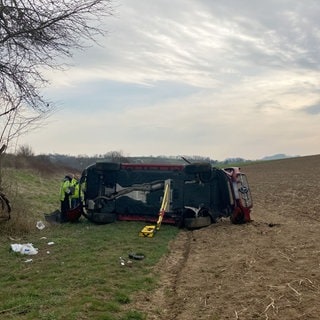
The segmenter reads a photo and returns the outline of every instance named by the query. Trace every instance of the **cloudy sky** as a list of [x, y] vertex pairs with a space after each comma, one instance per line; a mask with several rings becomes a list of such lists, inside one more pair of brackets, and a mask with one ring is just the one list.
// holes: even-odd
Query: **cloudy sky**
[[56, 153], [74, 155], [84, 154], [88, 155], [103, 154], [109, 151], [120, 151], [128, 156], [147, 155], [199, 155], [221, 160], [231, 157], [241, 157], [247, 159], [257, 159], [282, 152], [289, 155], [306, 155], [319, 154], [320, 116], [320, 2], [316, 0], [271, 0], [265, 1], [243, 0], [115, 0], [115, 15], [106, 19], [107, 36], [100, 40], [100, 45], [75, 53], [71, 67], [63, 72], [52, 72], [46, 76], [52, 81], [45, 94], [59, 105], [59, 109], [42, 128], [20, 139], [19, 144], [29, 144], [36, 153]]

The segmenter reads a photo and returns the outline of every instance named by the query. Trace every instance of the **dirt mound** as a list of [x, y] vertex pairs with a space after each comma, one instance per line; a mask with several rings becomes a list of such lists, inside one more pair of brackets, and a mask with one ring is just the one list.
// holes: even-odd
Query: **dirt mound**
[[224, 219], [206, 228], [193, 231], [182, 231], [171, 245], [170, 254], [162, 259], [157, 268], [160, 275], [160, 285], [153, 293], [140, 293], [130, 307], [148, 314], [147, 319], [180, 320], [208, 319], [212, 320], [235, 319], [252, 319], [263, 320], [280, 319], [284, 320], [303, 319], [319, 319], [320, 309], [319, 299], [320, 293], [320, 193], [320, 156], [309, 156], [252, 164], [243, 170], [248, 176], [254, 203], [251, 223], [243, 225], [232, 225], [229, 220]]

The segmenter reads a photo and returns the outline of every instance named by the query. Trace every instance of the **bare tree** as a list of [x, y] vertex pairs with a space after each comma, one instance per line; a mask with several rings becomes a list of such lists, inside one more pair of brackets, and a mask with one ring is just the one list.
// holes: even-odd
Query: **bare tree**
[[17, 156], [28, 158], [29, 157], [33, 157], [34, 155], [34, 153], [31, 146], [27, 145], [20, 145], [16, 153]]
[[128, 157], [125, 156], [122, 151], [109, 151], [103, 155], [103, 158], [109, 159], [110, 161], [117, 162], [130, 162]]
[[102, 17], [112, 15], [111, 0], [0, 0], [0, 145], [7, 145], [10, 140], [30, 129], [34, 125], [39, 123], [53, 111], [54, 106], [41, 95], [41, 89], [48, 84], [41, 72], [45, 68], [60, 68], [65, 66], [60, 58], [72, 57], [73, 49], [85, 49], [85, 43], [95, 41], [97, 35], [103, 35], [104, 31], [101, 25]]

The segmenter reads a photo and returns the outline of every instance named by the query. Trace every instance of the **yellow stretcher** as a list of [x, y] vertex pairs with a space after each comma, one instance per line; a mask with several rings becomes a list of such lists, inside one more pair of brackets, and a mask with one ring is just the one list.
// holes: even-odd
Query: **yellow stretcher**
[[165, 213], [168, 209], [170, 202], [170, 180], [166, 180], [165, 183], [164, 194], [161, 205], [158, 218], [156, 225], [150, 225], [146, 226], [139, 232], [139, 236], [144, 237], [149, 237], [149, 238], [153, 237], [156, 232], [160, 230], [161, 224]]

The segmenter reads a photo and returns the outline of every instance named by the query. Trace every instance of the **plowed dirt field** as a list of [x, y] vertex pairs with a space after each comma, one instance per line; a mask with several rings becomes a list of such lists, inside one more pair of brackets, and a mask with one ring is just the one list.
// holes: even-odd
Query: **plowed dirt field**
[[320, 156], [307, 156], [255, 164], [244, 167], [242, 171], [248, 175], [254, 206], [251, 218], [253, 222], [243, 225], [232, 225], [228, 219], [224, 219], [206, 228], [192, 231], [182, 230], [177, 238], [170, 246], [170, 254], [162, 259], [157, 268], [161, 279], [160, 284], [154, 292], [138, 294], [130, 307], [145, 313], [148, 320], [192, 320], [199, 319], [222, 320], [230, 319], [237, 320], [269, 320], [273, 319], [290, 320], [301, 319], [320, 320]]

